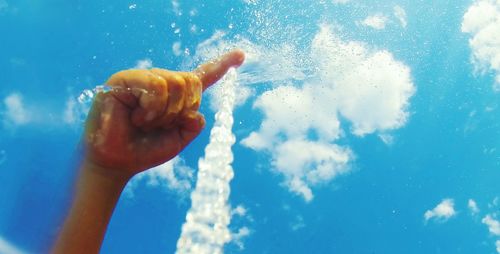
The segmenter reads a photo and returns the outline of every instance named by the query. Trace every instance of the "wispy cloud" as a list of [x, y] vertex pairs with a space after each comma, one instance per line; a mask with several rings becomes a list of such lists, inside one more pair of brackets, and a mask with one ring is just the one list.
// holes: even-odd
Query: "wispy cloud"
[[242, 250], [245, 248], [243, 240], [251, 234], [251, 230], [247, 227], [242, 227], [238, 229], [238, 231], [231, 233], [231, 241], [238, 246], [239, 249]]
[[424, 215], [425, 221], [429, 221], [430, 219], [434, 219], [440, 221], [446, 221], [452, 217], [456, 214], [456, 212], [454, 208], [454, 200], [452, 199], [444, 199], [444, 200], [431, 210], [427, 210]]
[[463, 17], [462, 28], [462, 32], [470, 34], [471, 38], [469, 41], [469, 45], [472, 51], [472, 63], [474, 64], [476, 71], [484, 73], [488, 71], [493, 71], [496, 75], [493, 88], [497, 91], [500, 91], [500, 6], [500, 1], [494, 0], [476, 0], [469, 8]]
[[26, 252], [20, 249], [19, 248], [8, 241], [1, 236], [0, 237], [0, 253], [5, 254], [26, 254]]
[[470, 211], [472, 214], [476, 214], [479, 213], [480, 210], [475, 200], [471, 199], [469, 199], [468, 202], [468, 207]]
[[5, 112], [3, 112], [4, 118], [4, 125], [23, 125], [31, 121], [30, 114], [25, 107], [23, 100], [23, 96], [18, 93], [13, 93], [9, 95], [4, 99]]
[[194, 169], [191, 168], [185, 165], [184, 161], [180, 157], [176, 157], [163, 164], [136, 175], [126, 186], [125, 193], [128, 197], [134, 197], [134, 191], [141, 183], [145, 182], [147, 187], [160, 187], [165, 189], [171, 191], [182, 198], [187, 198], [193, 187]]
[[482, 223], [488, 226], [489, 232], [494, 235], [499, 236], [500, 236], [500, 221], [494, 219], [492, 215], [487, 215], [482, 219]]
[[362, 22], [361, 20], [361, 24], [365, 26], [370, 27], [377, 30], [381, 30], [385, 28], [387, 23], [390, 20], [384, 15], [380, 14], [376, 14], [371, 16], [366, 17]]
[[398, 5], [397, 5], [393, 7], [394, 11], [394, 15], [398, 20], [403, 28], [406, 28], [407, 26], [407, 14], [404, 8]]
[[306, 225], [302, 216], [301, 215], [297, 215], [294, 220], [295, 221], [291, 222], [290, 227], [292, 231], [297, 231], [305, 227]]
[[153, 67], [152, 59], [146, 58], [137, 61], [135, 67], [134, 65], [134, 69], [149, 69]]

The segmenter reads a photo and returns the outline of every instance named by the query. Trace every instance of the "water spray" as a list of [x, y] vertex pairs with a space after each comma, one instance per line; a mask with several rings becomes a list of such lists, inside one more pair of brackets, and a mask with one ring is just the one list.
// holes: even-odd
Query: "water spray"
[[231, 164], [233, 160], [233, 155], [231, 147], [235, 142], [235, 137], [232, 132], [233, 121], [233, 110], [235, 102], [235, 90], [237, 74], [235, 69], [230, 69], [221, 82], [220, 87], [221, 102], [218, 111], [215, 116], [215, 122], [210, 134], [210, 139], [205, 151], [205, 157], [199, 160], [199, 167], [196, 186], [191, 195], [191, 207], [186, 216], [186, 221], [182, 227], [181, 235], [177, 243], [177, 254], [216, 254], [223, 253], [223, 246], [232, 239], [228, 227], [231, 217], [228, 202], [230, 191], [230, 182], [234, 175]]

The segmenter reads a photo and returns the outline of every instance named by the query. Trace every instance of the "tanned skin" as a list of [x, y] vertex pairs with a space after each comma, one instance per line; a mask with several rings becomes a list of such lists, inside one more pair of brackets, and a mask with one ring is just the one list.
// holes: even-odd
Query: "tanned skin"
[[129, 180], [136, 174], [166, 162], [178, 155], [204, 128], [205, 120], [199, 109], [203, 91], [219, 80], [232, 67], [239, 67], [243, 62], [245, 57], [242, 51], [234, 50], [217, 59], [202, 65], [193, 72], [176, 72], [163, 69], [139, 70], [125, 70], [112, 75], [106, 84], [112, 87], [110, 91], [98, 93], [86, 121], [82, 142], [84, 150], [84, 157], [79, 167], [79, 174], [75, 186], [75, 195], [72, 200], [72, 205], [52, 249], [53, 254], [90, 254], [99, 252], [108, 224], [121, 193]]

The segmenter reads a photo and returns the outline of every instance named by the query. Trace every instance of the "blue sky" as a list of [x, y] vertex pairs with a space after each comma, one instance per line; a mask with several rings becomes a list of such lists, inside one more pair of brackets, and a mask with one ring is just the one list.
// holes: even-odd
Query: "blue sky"
[[[500, 98], [500, 4], [499, 0], [419, 1], [286, 1], [282, 0], [194, 1], [48, 1], [0, 0], [0, 183], [0, 253], [46, 253], [57, 231], [68, 203], [78, 156], [75, 146], [79, 138], [85, 105], [76, 100], [82, 91], [104, 83], [111, 74], [122, 69], [156, 66], [171, 69], [192, 69], [199, 63], [234, 46], [248, 51], [248, 62], [239, 71], [238, 104], [234, 111], [236, 143], [233, 147], [235, 176], [231, 183], [232, 239], [225, 247], [226, 253], [500, 253], [500, 138], [499, 104]], [[134, 179], [123, 194], [113, 217], [102, 249], [103, 253], [173, 253], [190, 205], [189, 194], [195, 186], [197, 164], [209, 139], [218, 92], [215, 86], [204, 98], [203, 112], [207, 118], [207, 129], [175, 160]]]

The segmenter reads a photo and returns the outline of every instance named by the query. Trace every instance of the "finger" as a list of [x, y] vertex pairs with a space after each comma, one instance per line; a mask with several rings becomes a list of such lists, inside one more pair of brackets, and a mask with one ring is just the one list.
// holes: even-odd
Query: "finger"
[[128, 121], [129, 111], [125, 104], [119, 102], [111, 93], [108, 92], [104, 93], [98, 93], [95, 99], [86, 123], [86, 143], [93, 148], [92, 150], [98, 153], [105, 153], [109, 156], [113, 157], [113, 153], [121, 144], [121, 138], [126, 137], [130, 132], [128, 123], [124, 123], [123, 121]]
[[135, 108], [132, 117], [133, 123], [138, 126], [142, 126], [147, 122], [151, 121], [161, 114], [167, 105], [168, 94], [167, 82], [160, 76], [148, 70], [126, 70], [115, 74], [108, 80], [107, 84], [113, 88], [112, 93], [123, 103], [130, 107], [137, 105], [141, 106]]
[[237, 49], [225, 54], [219, 58], [215, 60], [210, 61], [198, 67], [193, 73], [199, 77], [202, 82], [204, 91], [206, 89], [223, 77], [226, 72], [232, 67], [237, 67], [241, 65], [244, 61], [245, 55], [243, 51]]
[[205, 121], [203, 115], [192, 110], [189, 115], [183, 115], [183, 119], [179, 123], [176, 129], [173, 129], [169, 131], [161, 130], [156, 130], [156, 132], [152, 132], [147, 142], [141, 142], [141, 144], [138, 148], [140, 154], [148, 154], [140, 158], [142, 160], [141, 164], [154, 165], [158, 165], [172, 158], [181, 152], [201, 131], [205, 125]]
[[203, 87], [202, 82], [199, 77], [192, 73], [184, 73], [184, 77], [186, 81], [186, 98], [184, 106], [186, 110], [192, 110], [197, 111], [199, 108], [201, 104], [201, 100]]
[[191, 90], [190, 85], [187, 80], [184, 76], [184, 73], [170, 71], [162, 69], [153, 69], [152, 71], [163, 77], [167, 81], [168, 85], [168, 90], [169, 96], [166, 108], [161, 117], [157, 119], [153, 125], [155, 127], [162, 126], [166, 129], [171, 128], [173, 123], [177, 117], [180, 112], [184, 109], [185, 102], [188, 94], [187, 90]]

